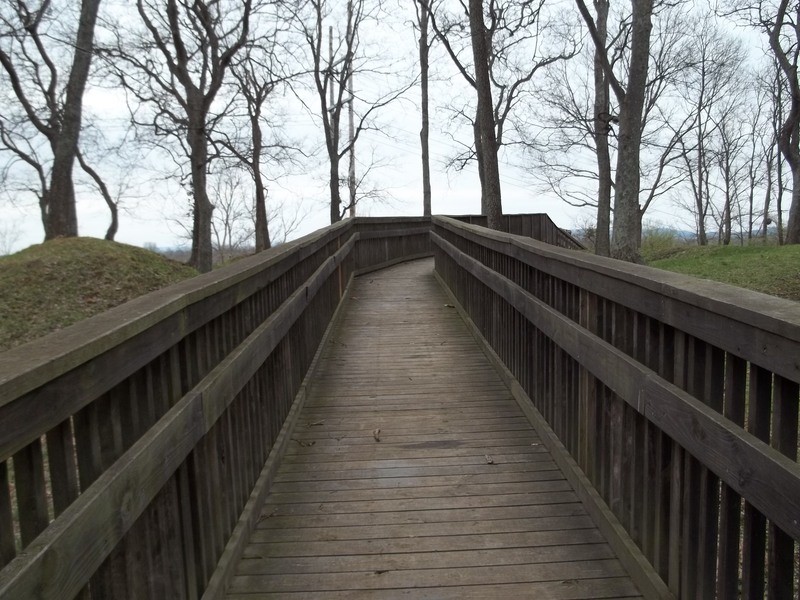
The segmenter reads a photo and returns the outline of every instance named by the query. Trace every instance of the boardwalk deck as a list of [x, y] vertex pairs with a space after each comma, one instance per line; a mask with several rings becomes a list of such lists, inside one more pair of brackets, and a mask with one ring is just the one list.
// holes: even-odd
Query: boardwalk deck
[[261, 516], [227, 593], [230, 600], [278, 598], [538, 598], [639, 598], [639, 593], [494, 370], [435, 281], [430, 260], [398, 266], [357, 279], [346, 312], [323, 352], [322, 362]]

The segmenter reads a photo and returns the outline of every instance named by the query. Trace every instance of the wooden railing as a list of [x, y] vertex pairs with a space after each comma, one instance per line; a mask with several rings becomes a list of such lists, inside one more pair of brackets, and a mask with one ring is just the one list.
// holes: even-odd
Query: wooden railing
[[560, 461], [583, 498], [593, 502], [605, 530], [648, 596], [694, 599], [770, 598], [776, 600], [799, 598], [800, 468], [797, 461], [800, 366], [800, 304], [713, 283], [555, 248], [519, 237], [492, 232], [445, 218], [434, 218], [432, 232], [437, 273], [493, 350], [524, 409], [539, 422], [552, 448], [562, 451]]
[[[577, 250], [586, 249], [584, 245], [569, 232], [558, 227], [546, 213], [532, 213], [530, 214], [508, 214], [502, 216], [502, 232], [514, 234], [532, 238], [539, 241], [564, 248]], [[464, 215], [451, 217], [459, 221], [484, 227], [487, 223], [487, 217], [482, 215]]]
[[304, 391], [303, 379], [354, 274], [435, 252], [437, 273], [491, 347], [507, 381], [572, 482], [646, 595], [687, 598], [795, 598], [798, 594], [800, 519], [800, 468], [797, 463], [800, 366], [800, 304], [558, 248], [439, 217], [428, 219], [352, 219], [297, 241], [145, 297], [0, 356], [0, 598], [214, 598], [220, 593], [257, 515], [285, 440], [282, 428]]
[[108, 598], [118, 599], [212, 597], [221, 589], [249, 528], [258, 516], [253, 508], [264, 496], [281, 447], [281, 431], [322, 338], [354, 273], [429, 254], [429, 219], [358, 219], [341, 223], [220, 270], [159, 291], [0, 356], [0, 599], [13, 600], [32, 598]]

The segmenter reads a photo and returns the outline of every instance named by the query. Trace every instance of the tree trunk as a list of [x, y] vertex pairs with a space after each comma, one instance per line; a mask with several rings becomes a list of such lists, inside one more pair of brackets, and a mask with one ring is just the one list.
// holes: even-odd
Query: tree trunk
[[488, 204], [485, 190], [486, 190], [484, 167], [484, 157], [481, 142], [481, 130], [479, 122], [480, 115], [477, 109], [473, 127], [473, 133], [476, 150], [476, 159], [478, 167], [479, 182], [481, 195], [480, 204], [480, 214], [485, 216], [488, 215]]
[[107, 186], [101, 177], [85, 160], [81, 152], [77, 151], [76, 156], [82, 169], [92, 178], [99, 189], [103, 198], [107, 205], [111, 214], [111, 221], [104, 238], [109, 241], [113, 241], [118, 230], [119, 225], [118, 214], [118, 208], [117, 204], [112, 197], [110, 192]]
[[782, 216], [783, 208], [783, 200], [785, 189], [785, 183], [783, 173], [783, 160], [777, 160], [777, 182], [776, 205], [777, 228], [778, 244], [782, 246], [784, 242], [783, 235], [783, 220]]
[[732, 171], [730, 163], [730, 157], [726, 149], [723, 159], [724, 161], [723, 170], [724, 184], [725, 188], [724, 203], [722, 219], [721, 243], [726, 246], [730, 244], [732, 236], [732, 219], [733, 201], [732, 197], [733, 193], [732, 188]]
[[763, 213], [762, 228], [761, 234], [764, 240], [766, 240], [768, 235], [769, 217], [769, 211], [770, 207], [773, 183], [773, 161], [768, 157], [766, 168], [766, 179], [764, 203]]
[[[780, 0], [775, 20], [769, 33], [770, 45], [781, 70], [786, 78], [786, 82], [790, 96], [789, 109], [782, 124], [779, 137], [779, 147], [790, 168], [792, 179], [792, 189], [790, 209], [786, 230], [785, 244], [800, 244], [800, 83], [797, 70], [796, 45], [800, 39], [800, 35], [793, 21], [792, 14], [797, 8], [787, 0]], [[781, 37], [784, 33], [784, 24], [789, 25], [789, 31], [795, 33], [795, 49], [790, 51], [794, 53], [790, 60], [789, 53], [782, 46]], [[781, 209], [779, 196], [778, 202], [779, 236], [781, 228]]]
[[[612, 178], [608, 137], [610, 120], [609, 82], [605, 74], [599, 49], [596, 46], [594, 61], [594, 89], [595, 93], [594, 108], [595, 115], [594, 120], [596, 150], [598, 169], [598, 198], [595, 249], [596, 254], [602, 256], [610, 256], [610, 234]], [[607, 0], [595, 0], [597, 33], [599, 39], [604, 46], [607, 41], [607, 23], [609, 6]]]
[[258, 111], [251, 116], [251, 129], [253, 152], [251, 167], [255, 194], [255, 251], [259, 252], [271, 248], [271, 243], [266, 205], [266, 192], [260, 169], [260, 161], [263, 143]]
[[61, 118], [58, 138], [55, 144], [47, 213], [46, 239], [57, 237], [73, 237], [78, 235], [78, 229], [75, 196], [72, 172], [77, 151], [82, 119], [82, 101], [93, 53], [93, 44], [95, 25], [101, 0], [82, 0], [81, 10], [75, 45], [75, 51], [66, 90], [66, 95]]
[[192, 249], [189, 264], [202, 273], [211, 271], [213, 264], [213, 256], [211, 230], [211, 226], [213, 207], [208, 197], [206, 182], [206, 172], [208, 157], [207, 139], [205, 133], [205, 120], [203, 110], [191, 107], [191, 101], [187, 111], [189, 118], [187, 140], [190, 150], [190, 159], [193, 200], [193, 216]]
[[705, 155], [703, 142], [702, 123], [700, 114], [698, 112], [698, 133], [697, 138], [698, 142], [697, 149], [697, 192], [695, 196], [695, 200], [697, 215], [697, 224], [698, 244], [705, 247], [708, 243], [707, 234], [705, 224], [705, 218], [706, 214], [704, 197], [703, 193], [704, 181], [704, 176]]
[[792, 189], [790, 210], [786, 227], [785, 244], [800, 244], [800, 162], [792, 170]]
[[641, 262], [640, 250], [641, 242], [641, 214], [639, 205], [641, 124], [647, 79], [653, 0], [632, 0], [632, 37], [628, 84], [624, 99], [620, 108], [620, 117], [618, 155], [616, 174], [616, 186], [612, 249], [612, 257], [631, 262]]
[[[356, 215], [356, 197], [357, 189], [355, 159], [355, 124], [354, 105], [353, 82], [353, 75], [351, 74], [349, 78], [349, 95], [350, 97], [348, 109], [349, 137], [349, 150], [348, 179], [349, 205], [349, 216], [353, 219]], [[349, 10], [352, 11], [351, 3], [349, 3]]]
[[472, 45], [475, 68], [475, 78], [478, 104], [480, 140], [480, 147], [483, 153], [483, 172], [484, 178], [483, 193], [486, 199], [487, 227], [500, 231], [503, 227], [501, 192], [499, 173], [497, 145], [493, 114], [493, 106], [489, 68], [489, 50], [487, 46], [486, 31], [483, 18], [483, 0], [469, 0], [470, 25]]
[[339, 160], [337, 151], [329, 152], [330, 158], [330, 170], [329, 174], [330, 180], [329, 184], [331, 197], [330, 212], [331, 225], [340, 221], [342, 217], [341, 212], [341, 203], [339, 173]]
[[423, 216], [430, 216], [432, 211], [431, 202], [430, 162], [429, 153], [429, 100], [428, 96], [429, 62], [428, 23], [428, 15], [427, 8], [420, 2], [419, 13], [419, 18], [420, 31], [419, 46], [421, 77], [421, 116], [422, 120], [420, 134], [422, 161], [423, 195]]

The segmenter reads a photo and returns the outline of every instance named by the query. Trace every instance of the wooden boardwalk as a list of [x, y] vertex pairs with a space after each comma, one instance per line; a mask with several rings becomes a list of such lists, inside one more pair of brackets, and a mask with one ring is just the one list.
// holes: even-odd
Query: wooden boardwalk
[[433, 277], [431, 260], [401, 265], [357, 279], [341, 322], [325, 348], [317, 374], [266, 504], [227, 593], [231, 600], [270, 598], [427, 598], [436, 599], [489, 598], [639, 598], [639, 593], [507, 390]]

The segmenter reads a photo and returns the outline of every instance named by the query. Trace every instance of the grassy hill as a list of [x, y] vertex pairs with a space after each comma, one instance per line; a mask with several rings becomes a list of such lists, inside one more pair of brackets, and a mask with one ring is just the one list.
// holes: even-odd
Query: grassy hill
[[150, 251], [119, 243], [91, 238], [69, 238], [49, 241], [43, 244], [32, 246], [16, 254], [0, 258], [0, 352], [106, 310], [143, 294], [196, 275], [194, 269]]
[[800, 245], [787, 246], [682, 246], [671, 251], [670, 256], [648, 262], [650, 266], [734, 285], [793, 300], [800, 301]]

